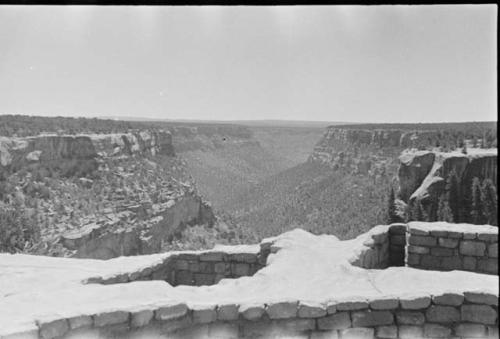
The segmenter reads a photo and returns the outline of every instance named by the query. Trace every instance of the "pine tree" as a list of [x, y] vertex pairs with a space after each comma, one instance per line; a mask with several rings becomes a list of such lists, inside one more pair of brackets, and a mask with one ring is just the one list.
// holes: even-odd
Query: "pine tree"
[[440, 221], [447, 221], [445, 222], [453, 223], [453, 215], [445, 194], [442, 194], [439, 199], [438, 201], [438, 205], [437, 220]]
[[446, 181], [445, 189], [448, 199], [448, 203], [451, 210], [454, 222], [458, 223], [462, 221], [461, 220], [459, 211], [461, 206], [460, 201], [460, 194], [459, 190], [458, 177], [455, 171], [451, 170]]
[[420, 200], [416, 199], [413, 203], [410, 208], [410, 220], [413, 221], [427, 221], [426, 219], [426, 215]]
[[391, 185], [391, 187], [388, 200], [388, 211], [387, 220], [388, 224], [390, 224], [395, 223], [400, 221], [400, 219], [397, 215], [396, 212], [395, 199], [395, 195], [393, 187]]
[[480, 189], [480, 192], [482, 204], [482, 213], [484, 217], [484, 223], [492, 225], [498, 225], [498, 199], [496, 187], [493, 182], [489, 179], [485, 179]]
[[474, 224], [484, 224], [486, 220], [483, 214], [484, 210], [482, 200], [483, 193], [479, 178], [474, 177], [472, 183], [472, 188], [471, 193], [472, 193], [471, 216], [471, 222]]

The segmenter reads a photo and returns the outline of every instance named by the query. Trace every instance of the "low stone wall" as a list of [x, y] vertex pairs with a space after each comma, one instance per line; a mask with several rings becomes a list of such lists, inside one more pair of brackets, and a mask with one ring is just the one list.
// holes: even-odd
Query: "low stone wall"
[[447, 271], [454, 270], [463, 270], [481, 273], [494, 274], [498, 274], [498, 227], [461, 224], [431, 223], [416, 223], [408, 223], [408, 245], [407, 266], [424, 269]]
[[355, 257], [350, 262], [352, 265], [368, 269], [381, 269], [389, 267], [390, 258], [390, 254], [389, 250], [390, 246], [389, 237], [389, 232], [390, 226], [376, 226], [366, 233], [361, 235], [356, 239], [362, 241], [362, 246]]
[[162, 336], [170, 338], [297, 338], [311, 339], [316, 338], [366, 339], [379, 338], [399, 338], [403, 339], [430, 338], [498, 338], [498, 297], [493, 294], [472, 291], [463, 293], [448, 293], [437, 295], [423, 295], [395, 298], [391, 297], [319, 303], [300, 301], [287, 301], [264, 304], [238, 305], [204, 305], [194, 306], [181, 303], [152, 309], [139, 309], [133, 312], [118, 311], [55, 321], [39, 324], [41, 338], [74, 338], [81, 337], [104, 338], [116, 337], [125, 338], [140, 338], [146, 333], [154, 337]]
[[217, 284], [221, 279], [228, 278], [236, 278], [244, 276], [250, 276], [254, 274], [265, 265], [267, 257], [270, 251], [265, 248], [256, 246], [254, 251], [249, 250], [238, 252], [229, 253], [214, 250], [190, 252], [174, 253], [163, 260], [158, 264], [152, 267], [147, 267], [142, 270], [126, 274], [121, 274], [109, 277], [96, 277], [87, 279], [85, 283], [115, 284], [141, 280], [166, 280], [171, 286], [184, 285], [199, 286]]
[[405, 266], [405, 256], [406, 240], [407, 224], [400, 223], [396, 223], [389, 226], [389, 266]]
[[365, 238], [363, 242], [363, 247], [360, 253], [351, 263], [356, 266], [368, 269], [381, 269], [393, 266], [405, 266], [405, 254], [406, 240], [407, 224], [400, 223], [396, 223], [386, 226], [377, 226], [373, 228], [368, 232], [359, 237]]

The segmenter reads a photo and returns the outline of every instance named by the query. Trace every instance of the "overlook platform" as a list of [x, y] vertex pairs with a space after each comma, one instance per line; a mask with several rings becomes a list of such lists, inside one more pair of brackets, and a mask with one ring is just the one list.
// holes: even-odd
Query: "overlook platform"
[[[219, 246], [207, 251], [178, 252], [100, 260], [58, 258], [24, 255], [0, 254], [0, 338], [305, 338], [435, 338], [498, 337], [498, 279], [493, 262], [498, 257], [498, 228], [491, 226], [463, 225], [414, 222], [376, 227], [352, 240], [342, 241], [331, 235], [316, 235], [297, 229], [262, 241], [259, 245]], [[453, 267], [449, 267], [445, 258], [455, 258]]]

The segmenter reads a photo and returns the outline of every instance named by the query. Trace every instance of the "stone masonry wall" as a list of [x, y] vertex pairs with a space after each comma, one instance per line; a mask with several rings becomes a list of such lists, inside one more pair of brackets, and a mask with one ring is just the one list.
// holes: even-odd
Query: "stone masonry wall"
[[152, 309], [138, 309], [132, 312], [118, 311], [38, 323], [40, 338], [79, 338], [86, 335], [95, 338], [137, 338], [146, 333], [151, 337], [194, 338], [293, 338], [316, 339], [322, 338], [359, 339], [390, 338], [394, 339], [437, 338], [498, 338], [498, 297], [493, 294], [472, 291], [461, 293], [449, 293], [437, 295], [420, 295], [396, 298], [364, 299], [318, 303], [299, 301], [272, 302], [267, 304], [238, 305], [232, 304], [193, 306], [181, 303]]
[[396, 223], [386, 226], [377, 226], [373, 228], [368, 232], [359, 237], [367, 238], [363, 241], [362, 248], [358, 255], [351, 263], [356, 266], [368, 269], [381, 269], [393, 266], [405, 266], [405, 253], [407, 224], [400, 223]]
[[498, 228], [490, 226], [469, 225], [461, 224], [429, 223], [409, 223], [408, 228], [407, 266], [424, 269], [447, 271], [454, 270], [463, 270], [491, 274], [498, 274]]
[[140, 280], [164, 280], [173, 286], [182, 285], [190, 285], [194, 286], [211, 285], [218, 283], [221, 279], [228, 278], [236, 278], [244, 276], [250, 276], [254, 274], [265, 265], [269, 251], [264, 248], [260, 248], [256, 247], [257, 251], [245, 251], [232, 253], [228, 253], [213, 250], [198, 252], [190, 252], [174, 253], [166, 258], [160, 263], [153, 267], [148, 267], [140, 271], [129, 274], [122, 274], [110, 277], [97, 277], [88, 279], [86, 283], [95, 283], [108, 284], [123, 283]]

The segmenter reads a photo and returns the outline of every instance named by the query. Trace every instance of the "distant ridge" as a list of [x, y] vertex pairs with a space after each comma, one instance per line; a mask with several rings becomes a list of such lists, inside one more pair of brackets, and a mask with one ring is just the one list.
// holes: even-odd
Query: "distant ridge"
[[323, 128], [328, 126], [349, 125], [353, 125], [358, 124], [353, 122], [343, 122], [321, 121], [293, 120], [280, 120], [276, 119], [254, 120], [207, 120], [185, 119], [166, 119], [126, 116], [98, 116], [95, 118], [104, 119], [130, 121], [145, 121], [149, 122], [154, 121], [176, 123], [191, 123], [214, 124], [233, 124], [249, 126], [270, 127], [314, 127]]

